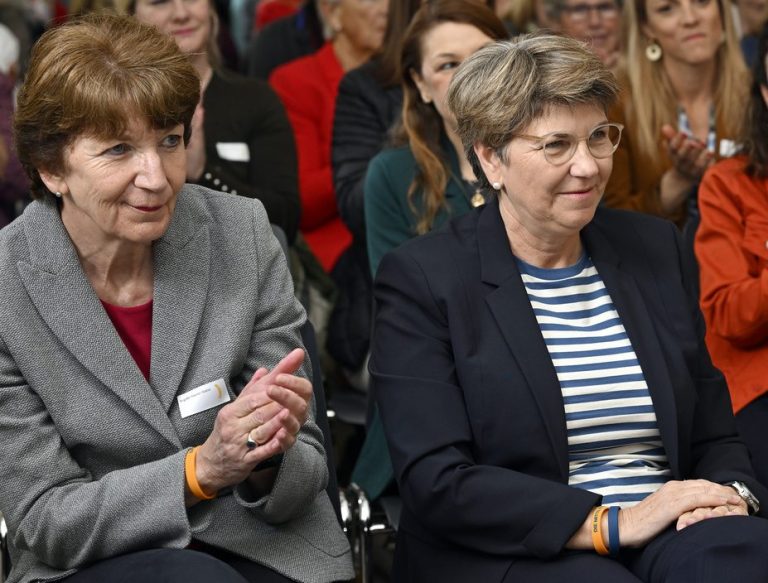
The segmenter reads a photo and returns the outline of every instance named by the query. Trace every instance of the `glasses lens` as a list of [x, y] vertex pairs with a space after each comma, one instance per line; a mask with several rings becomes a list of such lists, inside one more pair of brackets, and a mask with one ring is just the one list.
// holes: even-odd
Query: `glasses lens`
[[618, 146], [621, 134], [621, 129], [617, 126], [609, 124], [596, 127], [588, 137], [588, 147], [593, 156], [597, 158], [603, 158], [611, 156]]
[[612, 2], [607, 2], [596, 5], [584, 4], [579, 4], [565, 8], [565, 12], [575, 21], [584, 21], [591, 17], [591, 14], [594, 12], [603, 18], [610, 18], [615, 17], [618, 13], [618, 8], [616, 4]]
[[546, 158], [549, 162], [556, 165], [566, 162], [573, 154], [577, 141], [573, 136], [566, 134], [558, 134], [546, 138], [542, 145], [542, 148]]

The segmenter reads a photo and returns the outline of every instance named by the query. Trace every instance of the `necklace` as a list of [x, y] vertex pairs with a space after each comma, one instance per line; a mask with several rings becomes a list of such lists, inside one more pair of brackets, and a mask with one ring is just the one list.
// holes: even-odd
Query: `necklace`
[[479, 181], [462, 180], [463, 191], [473, 208], [481, 206], [486, 203], [486, 198], [480, 186]]

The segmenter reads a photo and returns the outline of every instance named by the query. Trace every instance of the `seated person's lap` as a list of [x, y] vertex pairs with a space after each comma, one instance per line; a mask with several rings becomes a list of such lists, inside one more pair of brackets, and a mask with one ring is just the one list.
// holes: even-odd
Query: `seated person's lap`
[[600, 556], [589, 552], [569, 552], [554, 561], [524, 559], [514, 562], [505, 576], [504, 583], [537, 579], [537, 583], [564, 581], [571, 583], [618, 583], [643, 581], [650, 582], [694, 582], [698, 583], [732, 581], [743, 583], [760, 583], [768, 581], [768, 519], [734, 516], [701, 521], [679, 532], [672, 527], [660, 535], [645, 548], [637, 550], [623, 549], [618, 560]]

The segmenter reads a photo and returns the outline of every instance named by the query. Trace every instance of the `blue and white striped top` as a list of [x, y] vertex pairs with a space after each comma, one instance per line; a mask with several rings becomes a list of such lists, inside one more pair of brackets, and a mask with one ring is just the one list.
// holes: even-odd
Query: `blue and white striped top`
[[662, 444], [653, 405], [643, 373], [625, 329], [600, 276], [586, 253], [576, 265], [557, 269], [542, 269], [517, 260], [525, 287], [560, 382], [565, 409], [569, 454], [569, 485], [601, 494], [605, 505], [632, 506], [656, 490], [671, 477], [665, 450]]

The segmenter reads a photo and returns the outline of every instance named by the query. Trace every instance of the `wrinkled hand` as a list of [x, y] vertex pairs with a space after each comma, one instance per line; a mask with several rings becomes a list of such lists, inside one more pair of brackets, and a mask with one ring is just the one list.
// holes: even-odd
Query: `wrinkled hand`
[[186, 147], [187, 169], [187, 179], [190, 181], [197, 181], [202, 176], [206, 163], [205, 138], [203, 126], [204, 118], [204, 109], [201, 101], [197, 106], [191, 121], [191, 137]]
[[714, 156], [701, 141], [683, 132], [676, 131], [672, 126], [665, 124], [662, 128], [662, 134], [667, 141], [668, 154], [676, 171], [684, 177], [692, 181], [698, 181], [709, 166], [714, 163]]
[[742, 507], [743, 501], [732, 488], [704, 480], [669, 481], [634, 507], [623, 509], [619, 515], [619, 528], [622, 545], [633, 547], [642, 547], [674, 522], [678, 520], [678, 529], [680, 529], [680, 521], [691, 523], [721, 514], [724, 510], [714, 510], [724, 507]]
[[746, 503], [741, 499], [739, 504], [727, 504], [722, 506], [698, 508], [696, 510], [687, 512], [679, 517], [676, 524], [676, 530], [680, 531], [687, 527], [700, 521], [712, 518], [724, 516], [748, 516], [748, 508]]
[[296, 349], [290, 353], [270, 372], [263, 368], [257, 370], [240, 395], [260, 395], [259, 402], [264, 402], [251, 415], [253, 426], [249, 436], [259, 445], [266, 444], [272, 440], [278, 440], [280, 452], [284, 452], [292, 446], [301, 427], [307, 419], [312, 390], [310, 381], [294, 374], [304, 361], [304, 352], [300, 349]]
[[[209, 493], [242, 482], [258, 463], [285, 451], [295, 443], [296, 436], [307, 417], [312, 393], [312, 387], [310, 381], [294, 375], [304, 361], [304, 350], [295, 349], [280, 361], [272, 371], [262, 368], [258, 369], [238, 397], [219, 411], [212, 432], [197, 453], [197, 477], [201, 487]], [[249, 432], [258, 445], [251, 450], [245, 445]]]

